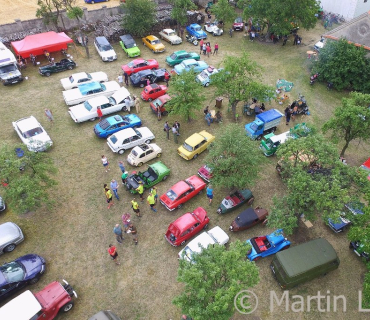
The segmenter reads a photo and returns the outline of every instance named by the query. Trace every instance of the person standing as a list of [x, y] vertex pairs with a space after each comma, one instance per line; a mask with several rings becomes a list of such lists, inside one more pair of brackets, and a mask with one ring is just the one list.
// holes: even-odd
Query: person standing
[[115, 246], [111, 244], [109, 244], [108, 252], [112, 259], [116, 264], [116, 265], [120, 265], [120, 263], [118, 261], [118, 254]]
[[52, 124], [54, 120], [54, 118], [52, 112], [50, 109], [47, 108], [43, 111], [45, 111], [45, 114], [48, 119]]
[[181, 320], [192, 320], [192, 318], [191, 317], [186, 315], [182, 315], [181, 318]]
[[168, 141], [170, 139], [169, 136], [170, 127], [168, 123], [168, 121], [166, 121], [164, 126], [164, 130], [166, 133]]
[[164, 75], [164, 80], [166, 84], [167, 87], [169, 87], [169, 83], [170, 75], [167, 70]]
[[206, 123], [207, 121], [207, 123], [209, 127], [211, 123], [211, 119], [212, 117], [210, 112], [208, 112], [205, 117]]
[[133, 240], [136, 246], [138, 243], [138, 236], [136, 227], [131, 223], [129, 226], [129, 228], [127, 232], [127, 233], [131, 233], [133, 237]]
[[157, 210], [155, 208], [156, 202], [155, 197], [153, 193], [152, 194], [151, 192], [147, 198], [147, 202], [149, 205], [151, 210], [155, 212], [157, 212]]
[[180, 125], [178, 121], [175, 121], [175, 124], [174, 124], [177, 130], [178, 134], [180, 134]]
[[101, 121], [101, 120], [103, 116], [103, 115], [100, 105], [97, 109], [97, 114], [99, 118], [99, 121]]
[[289, 106], [288, 105], [284, 111], [286, 119], [286, 125], [290, 125], [289, 124], [291, 117], [291, 110]]
[[208, 199], [209, 199], [209, 205], [211, 205], [213, 197], [213, 189], [211, 184], [209, 184], [206, 190], [206, 194]]
[[175, 124], [174, 124], [172, 128], [172, 132], [174, 137], [174, 141], [177, 145], [178, 141], [178, 134]]
[[157, 189], [154, 185], [150, 190], [150, 192], [154, 195], [155, 201], [156, 205], [157, 204], [158, 198]]
[[135, 214], [139, 217], [141, 217], [139, 205], [135, 198], [131, 201], [132, 208]]
[[213, 56], [214, 55], [216, 54], [217, 56], [218, 52], [219, 46], [217, 42], [216, 41], [214, 48]]
[[123, 231], [119, 224], [116, 224], [113, 230], [113, 231], [116, 236], [116, 238], [117, 242], [121, 244], [124, 239], [123, 236]]
[[103, 155], [102, 154], [101, 159], [102, 163], [104, 167], [106, 170], [107, 173], [109, 169], [110, 171], [109, 167], [109, 163], [107, 158]]
[[205, 106], [207, 107], [203, 110], [205, 116], [208, 114], [209, 110], [209, 106]]
[[211, 52], [212, 52], [211, 46], [209, 43], [206, 47], [206, 52], [208, 57], [209, 57]]
[[105, 187], [104, 191], [105, 191], [106, 198], [108, 205], [108, 209], [109, 209], [114, 205], [113, 200], [113, 195], [111, 191], [108, 187]]
[[122, 218], [122, 222], [124, 226], [125, 230], [123, 231], [126, 233], [129, 227], [130, 221], [130, 217], [131, 217], [129, 213], [124, 213], [121, 218]]
[[129, 86], [129, 78], [127, 73], [125, 71], [124, 73], [124, 77], [125, 85], [128, 86]]
[[287, 34], [286, 36], [285, 34], [283, 37], [283, 42], [282, 46], [285, 46], [287, 42], [288, 38]]
[[120, 74], [119, 73], [117, 80], [118, 78], [118, 81], [121, 88], [123, 85], [123, 76]]
[[162, 117], [162, 113], [160, 108], [161, 107], [157, 106], [157, 117], [158, 121], [160, 121]]
[[142, 203], [144, 200], [143, 196], [144, 190], [143, 182], [141, 181], [139, 181], [139, 186], [135, 189], [138, 193], [140, 197]]
[[204, 42], [202, 47], [203, 55], [206, 55], [206, 47], [207, 47], [205, 43]]
[[118, 194], [118, 186], [119, 188], [118, 182], [114, 179], [112, 179], [110, 183], [110, 186], [113, 191], [113, 192], [115, 196], [118, 201], [120, 200]]
[[204, 41], [202, 38], [199, 43], [200, 47], [200, 55], [202, 53]]
[[140, 100], [136, 95], [132, 96], [134, 97], [134, 103], [137, 115], [138, 114], [140, 113]]
[[120, 169], [122, 172], [123, 174], [125, 171], [124, 163], [121, 161], [119, 161], [119, 165], [118, 163]]
[[126, 182], [128, 176], [128, 172], [126, 171], [122, 174], [121, 178], [123, 186], [124, 184], [125, 186]]

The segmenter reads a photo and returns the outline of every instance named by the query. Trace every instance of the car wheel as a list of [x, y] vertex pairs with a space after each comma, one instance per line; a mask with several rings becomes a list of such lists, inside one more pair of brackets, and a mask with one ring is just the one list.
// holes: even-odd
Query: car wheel
[[148, 139], [148, 140], [145, 141], [146, 144], [148, 144], [152, 141]]
[[128, 111], [126, 110], [128, 109], [124, 106], [125, 107], [122, 107], [121, 111], [124, 112]]
[[349, 245], [349, 249], [353, 249], [353, 246], [351, 242]]
[[260, 141], [262, 139], [262, 135], [261, 135], [257, 137], [256, 140]]
[[97, 119], [95, 117], [88, 120], [92, 121], [91, 122], [95, 121]]
[[63, 306], [60, 310], [61, 311], [65, 313], [69, 311], [73, 308], [74, 303], [71, 301], [69, 302]]
[[198, 154], [195, 154], [193, 158], [194, 159], [196, 159], [198, 156]]
[[177, 206], [177, 210], [178, 209], [182, 208], [183, 204], [181, 204]]
[[207, 82], [207, 84], [206, 82], [204, 86], [207, 87], [209, 86], [209, 82]]
[[8, 253], [13, 251], [16, 247], [16, 246], [15, 244], [11, 244], [7, 246], [3, 249], [3, 251]]
[[48, 77], [51, 75], [48, 71], [46, 74], [45, 72], [45, 76]]
[[154, 49], [151, 50], [153, 54], [155, 53]]
[[94, 2], [96, 1], [91, 1], [92, 4], [96, 3]]
[[152, 98], [149, 98], [148, 101], [151, 102], [152, 100]]
[[143, 88], [144, 86], [144, 84], [140, 84], [140, 88]]
[[156, 157], [158, 158], [161, 157], [161, 153], [158, 153]]
[[120, 149], [118, 152], [118, 154], [122, 155], [125, 151], [125, 149]]
[[254, 201], [254, 197], [251, 197], [253, 198], [249, 199], [247, 203], [248, 205], [252, 205]]
[[31, 285], [36, 284], [39, 280], [39, 278], [37, 277], [34, 278], [29, 281], [30, 286]]
[[143, 45], [146, 46], [144, 42], [143, 41]]
[[203, 228], [203, 229], [207, 229], [208, 228], [208, 224], [206, 224]]
[[73, 66], [68, 66], [67, 68], [68, 70], [72, 70], [73, 68]]
[[169, 114], [167, 113], [169, 112], [166, 111], [162, 112], [163, 117], [164, 116], [167, 116]]
[[282, 250], [282, 251], [287, 249], [291, 246], [289, 245], [285, 246]]
[[200, 190], [198, 194], [198, 195], [202, 194], [203, 190]]
[[77, 89], [77, 87], [73, 87], [70, 89]]
[[140, 167], [143, 165], [143, 162], [140, 162], [140, 164], [139, 162], [137, 166]]
[[186, 240], [182, 241], [180, 245], [182, 246], [183, 245], [187, 242], [185, 241]]
[[259, 256], [255, 258], [251, 261], [256, 261], [260, 259], [262, 257]]
[[165, 175], [162, 180], [163, 181], [165, 181], [168, 177], [168, 175]]

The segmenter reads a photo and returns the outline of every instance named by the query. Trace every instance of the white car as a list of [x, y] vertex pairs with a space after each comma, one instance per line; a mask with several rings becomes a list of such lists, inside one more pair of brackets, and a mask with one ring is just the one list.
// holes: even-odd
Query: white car
[[117, 59], [117, 56], [113, 48], [109, 42], [104, 36], [100, 36], [95, 38], [94, 43], [96, 49], [99, 55], [103, 61], [112, 61]]
[[180, 259], [184, 259], [190, 262], [194, 254], [200, 253], [203, 249], [208, 247], [210, 245], [216, 244], [225, 245], [229, 241], [229, 237], [218, 225], [212, 229], [204, 232], [188, 243], [186, 247], [179, 252], [178, 257]]
[[204, 30], [206, 30], [208, 32], [213, 34], [213, 36], [218, 36], [223, 34], [223, 29], [218, 28], [218, 27], [217, 23], [211, 22], [209, 22], [204, 25]]
[[104, 96], [108, 97], [113, 95], [116, 91], [120, 89], [120, 85], [115, 81], [110, 81], [105, 83], [93, 82], [85, 84], [80, 85], [75, 89], [63, 91], [63, 98], [67, 105], [75, 105], [83, 102], [89, 99], [100, 96]]
[[12, 123], [15, 130], [22, 141], [27, 147], [29, 151], [38, 152], [44, 151], [50, 147], [51, 147], [53, 143], [51, 139], [47, 133], [41, 125], [33, 115], [29, 117], [23, 118]]
[[322, 38], [321, 40], [316, 43], [315, 42], [314, 49], [315, 50], [318, 52], [325, 46], [325, 38]]
[[167, 41], [172, 45], [176, 44], [180, 44], [182, 43], [182, 39], [178, 36], [177, 36], [176, 32], [172, 29], [163, 29], [163, 30], [159, 32], [161, 39], [165, 39]]
[[145, 143], [149, 144], [151, 140], [155, 138], [154, 134], [146, 127], [136, 128], [129, 128], [119, 131], [112, 135], [107, 139], [107, 143], [111, 150], [116, 153], [123, 154], [125, 150], [130, 149], [141, 144]]
[[64, 78], [60, 80], [64, 90], [75, 89], [79, 85], [92, 82], [106, 82], [108, 81], [108, 77], [106, 73], [102, 72], [96, 72], [92, 73], [80, 72], [81, 73], [76, 73], [67, 78]]
[[131, 151], [127, 158], [127, 161], [130, 165], [135, 166], [140, 166], [144, 163], [151, 160], [151, 159], [158, 158], [161, 156], [162, 150], [158, 145], [153, 143], [154, 144], [144, 144], [134, 147]]
[[131, 99], [130, 94], [126, 88], [123, 87], [118, 90], [110, 97], [101, 96], [90, 99], [81, 104], [71, 107], [70, 107], [68, 112], [73, 120], [78, 123], [90, 120], [90, 121], [94, 121], [98, 116], [97, 112], [97, 108], [100, 107], [103, 115], [107, 115], [113, 113], [127, 110], [126, 105], [125, 99], [127, 98]]

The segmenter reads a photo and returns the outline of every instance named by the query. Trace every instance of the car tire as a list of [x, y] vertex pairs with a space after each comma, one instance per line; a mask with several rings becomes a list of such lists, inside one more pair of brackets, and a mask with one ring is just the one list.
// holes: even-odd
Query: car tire
[[156, 157], [159, 158], [161, 157], [161, 153], [158, 153]]
[[193, 157], [193, 159], [196, 159], [198, 156], [198, 154], [195, 154]]
[[162, 112], [163, 117], [164, 116], [167, 116], [169, 114], [167, 113], [169, 112], [166, 111]]
[[50, 77], [51, 74], [48, 72], [46, 73], [45, 74], [46, 77]]
[[77, 89], [77, 87], [73, 87], [70, 89]]
[[143, 41], [143, 45], [146, 46], [144, 42]]
[[72, 70], [73, 68], [73, 66], [68, 66], [67, 68], [68, 70]]
[[204, 87], [208, 87], [209, 86], [209, 82], [205, 83]]
[[119, 151], [118, 149], [118, 154], [122, 155], [123, 153], [124, 155], [125, 149], [120, 149]]
[[260, 259], [261, 257], [260, 256], [255, 258], [251, 261], [256, 261]]
[[146, 144], [148, 144], [152, 141], [148, 139], [148, 140], [145, 141]]
[[95, 117], [88, 120], [92, 121], [91, 122], [95, 121], [97, 119]]
[[168, 175], [165, 175], [162, 180], [163, 181], [165, 181], [168, 177]]
[[37, 283], [39, 280], [39, 279], [40, 278], [36, 277], [32, 279], [27, 283], [31, 285], [32, 285]]
[[127, 109], [124, 105], [121, 110], [122, 112], [126, 112], [127, 110]]
[[139, 85], [141, 89], [142, 88], [144, 87], [144, 84], [141, 84]]
[[73, 301], [71, 301], [67, 303], [59, 310], [64, 313], [68, 312], [72, 309], [74, 305]]
[[248, 205], [252, 205], [254, 201], [254, 197], [251, 197], [253, 198], [249, 199], [247, 203]]
[[207, 229], [208, 228], [208, 224], [206, 224], [203, 228], [203, 229]]
[[148, 101], [151, 102], [152, 100], [152, 98], [149, 98]]
[[151, 50], [153, 54], [155, 53], [154, 49]]
[[10, 244], [6, 246], [3, 250], [4, 253], [8, 253], [13, 251], [16, 247], [16, 245], [14, 244]]
[[351, 242], [350, 241], [349, 248], [349, 249], [353, 249], [354, 248]]
[[139, 162], [137, 166], [140, 167], [143, 165], [143, 162], [140, 162], [140, 164]]
[[181, 209], [183, 205], [184, 204], [181, 204], [176, 207], [177, 209]]
[[96, 3], [94, 2], [96, 1], [91, 1], [92, 4]]
[[200, 190], [198, 193], [198, 195], [202, 194], [203, 192], [203, 190]]
[[284, 247], [281, 251], [288, 249], [290, 246], [291, 245], [288, 245]]
[[185, 240], [181, 242], [180, 246], [183, 246], [186, 242], [186, 240]]

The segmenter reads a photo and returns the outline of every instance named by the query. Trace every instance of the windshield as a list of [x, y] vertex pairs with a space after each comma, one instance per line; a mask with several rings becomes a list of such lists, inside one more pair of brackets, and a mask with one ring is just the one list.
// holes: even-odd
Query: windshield
[[239, 17], [235, 19], [235, 23], [242, 23], [243, 22], [241, 17]]
[[172, 201], [173, 201], [177, 198], [177, 194], [172, 190], [169, 190], [166, 194], [168, 198]]
[[105, 119], [99, 122], [99, 127], [100, 125], [101, 129], [105, 130], [106, 129], [110, 126], [110, 123]]
[[86, 73], [86, 74], [89, 80], [90, 79], [91, 81], [92, 77], [89, 73]]
[[132, 80], [136, 81], [137, 79], [141, 77], [142, 76], [138, 73], [133, 74], [131, 76]]
[[134, 150], [132, 150], [131, 153], [134, 157], [137, 157], [138, 155], [138, 153]]
[[136, 47], [136, 43], [134, 42], [128, 42], [130, 43], [126, 43], [126, 48], [129, 48], [127, 49], [131, 48]]
[[150, 43], [155, 44], [160, 44], [160, 41], [158, 40], [154, 40]]
[[73, 76], [71, 76], [70, 75], [69, 80], [72, 84], [74, 81], [74, 80]]
[[104, 90], [102, 91], [106, 91], [106, 86], [104, 84], [100, 84], [102, 89]]
[[205, 70], [201, 72], [200, 76], [203, 78], [207, 78], [208, 76], [208, 74]]
[[110, 137], [110, 141], [113, 143], [111, 144], [115, 144], [117, 141], [117, 139], [115, 135], [113, 135]]
[[177, 59], [177, 55], [174, 53], [169, 57], [174, 60]]
[[7, 73], [11, 72], [16, 71], [18, 70], [16, 66], [13, 64], [11, 65], [4, 66], [0, 68], [0, 73]]
[[193, 251], [187, 246], [184, 249], [183, 254], [184, 258], [185, 256], [190, 260], [192, 260]]
[[4, 265], [0, 267], [0, 270], [3, 274], [8, 283], [12, 283], [22, 281], [24, 278], [25, 272], [20, 264], [16, 262], [12, 262]]
[[176, 36], [175, 32], [170, 32], [169, 31], [168, 36]]
[[257, 124], [253, 122], [251, 125], [251, 127], [250, 127], [252, 131], [257, 131], [258, 126], [257, 125]]
[[112, 46], [108, 44], [109, 45], [104, 45], [102, 46], [102, 50], [105, 51], [113, 50]]
[[192, 147], [186, 143], [184, 143], [183, 146], [184, 149], [190, 152], [194, 151], [193, 150], [193, 147]]
[[196, 31], [200, 31], [201, 30], [200, 26], [196, 27], [193, 29]]
[[134, 67], [134, 62], [133, 61], [129, 63], [126, 65], [131, 68]]
[[87, 100], [85, 103], [84, 101], [84, 107], [88, 110], [86, 111], [91, 111], [92, 107]]
[[162, 105], [162, 102], [159, 98], [157, 99], [153, 102], [154, 106], [159, 107], [163, 106]]
[[30, 138], [37, 135], [42, 133], [44, 131], [39, 127], [32, 129], [27, 131], [23, 133], [24, 138]]

